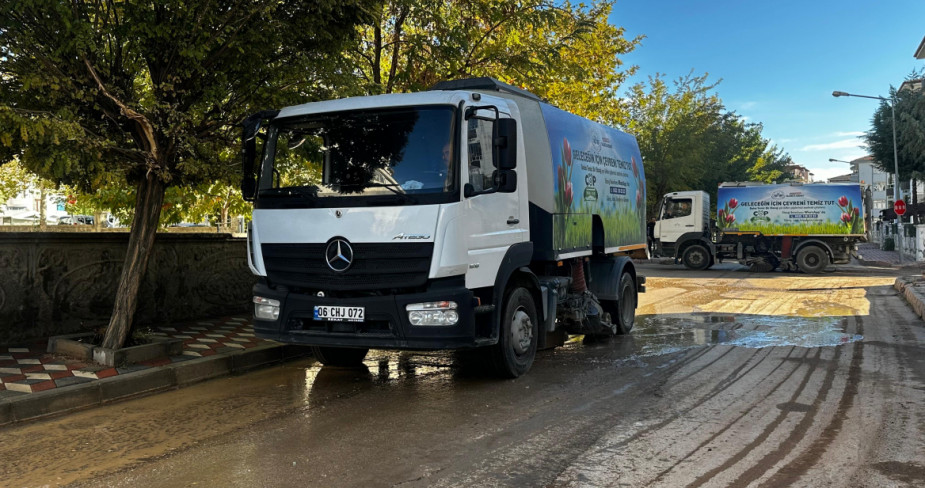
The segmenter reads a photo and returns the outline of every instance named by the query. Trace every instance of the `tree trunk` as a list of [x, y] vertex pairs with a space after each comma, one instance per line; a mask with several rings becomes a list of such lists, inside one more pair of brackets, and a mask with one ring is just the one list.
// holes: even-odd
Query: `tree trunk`
[[122, 347], [132, 327], [134, 315], [137, 308], [139, 290], [146, 271], [149, 258], [151, 256], [166, 188], [164, 184], [152, 173], [138, 184], [134, 216], [129, 236], [129, 242], [119, 284], [117, 289], [113, 311], [103, 342], [103, 347], [115, 349]]
[[41, 230], [45, 231], [47, 227], [46, 202], [46, 189], [43, 187], [41, 187], [40, 192], [39, 217], [39, 226]]

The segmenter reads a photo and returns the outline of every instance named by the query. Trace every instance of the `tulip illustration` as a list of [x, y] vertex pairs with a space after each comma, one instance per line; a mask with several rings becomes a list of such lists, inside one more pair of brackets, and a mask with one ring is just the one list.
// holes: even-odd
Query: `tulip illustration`
[[717, 215], [717, 223], [720, 228], [728, 227], [735, 219], [734, 213], [739, 203], [736, 198], [731, 198], [724, 204], [724, 208], [718, 210]]
[[631, 159], [634, 176], [638, 181], [639, 175], [639, 170], [634, 156], [632, 156]]
[[572, 154], [569, 143], [565, 137], [563, 140], [562, 152], [563, 150], [563, 161], [568, 167], [572, 167]]
[[846, 225], [846, 232], [851, 233], [859, 233], [863, 232], [863, 228], [862, 219], [860, 215], [860, 208], [853, 205], [853, 202], [843, 195], [836, 201], [842, 213], [840, 221]]
[[571, 206], [574, 196], [574, 191], [572, 187], [571, 179], [573, 167], [572, 152], [568, 140], [563, 138], [560, 154], [561, 160], [557, 168], [556, 208], [558, 213], [569, 213], [571, 210]]

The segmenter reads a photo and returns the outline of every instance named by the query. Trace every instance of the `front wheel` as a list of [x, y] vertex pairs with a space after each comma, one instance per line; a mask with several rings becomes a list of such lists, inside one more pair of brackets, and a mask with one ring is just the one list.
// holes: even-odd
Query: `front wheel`
[[707, 268], [710, 266], [712, 258], [708, 250], [703, 245], [695, 244], [686, 248], [682, 256], [682, 262], [687, 267], [694, 270], [702, 270]]
[[501, 327], [499, 341], [491, 350], [492, 363], [495, 371], [499, 376], [507, 378], [515, 378], [521, 376], [529, 370], [534, 360], [537, 348], [539, 330], [535, 303], [531, 294], [526, 288], [518, 287], [510, 291], [505, 299], [501, 317]]
[[807, 246], [799, 251], [797, 258], [797, 265], [799, 269], [808, 274], [814, 274], [819, 273], [828, 265], [829, 261], [827, 254], [824, 250], [817, 246]]
[[353, 366], [359, 366], [369, 351], [365, 348], [346, 348], [319, 346], [311, 346], [312, 355], [325, 366], [342, 366], [346, 367]]

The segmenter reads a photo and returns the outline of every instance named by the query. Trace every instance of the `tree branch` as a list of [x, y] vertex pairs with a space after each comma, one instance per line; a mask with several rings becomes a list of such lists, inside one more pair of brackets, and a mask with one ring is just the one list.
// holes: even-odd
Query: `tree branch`
[[90, 74], [94, 79], [103, 95], [113, 101], [116, 105], [120, 107], [122, 114], [137, 124], [141, 130], [143, 136], [144, 150], [147, 154], [146, 159], [149, 173], [153, 170], [160, 169], [157, 160], [159, 150], [156, 139], [154, 127], [146, 117], [132, 109], [123, 102], [108, 92], [98, 75], [86, 57], [82, 58]]

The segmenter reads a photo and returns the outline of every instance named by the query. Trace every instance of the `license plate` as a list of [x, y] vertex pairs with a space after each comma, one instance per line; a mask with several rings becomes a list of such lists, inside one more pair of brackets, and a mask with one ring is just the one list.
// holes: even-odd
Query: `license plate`
[[326, 306], [314, 306], [314, 319], [324, 321], [337, 321], [360, 322], [364, 321], [365, 317], [365, 307]]

